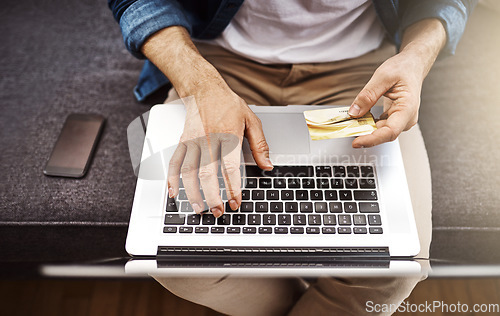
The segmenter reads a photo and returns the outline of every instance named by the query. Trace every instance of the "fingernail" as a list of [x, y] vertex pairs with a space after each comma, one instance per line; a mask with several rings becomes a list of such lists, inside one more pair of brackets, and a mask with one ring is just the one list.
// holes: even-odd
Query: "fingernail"
[[172, 198], [174, 197], [174, 193], [173, 189], [169, 187], [168, 189], [169, 197]]
[[230, 206], [232, 210], [236, 210], [238, 207], [237, 203], [236, 201], [232, 199], [232, 200], [229, 201], [229, 206]]
[[195, 203], [193, 203], [192, 206], [193, 209], [196, 214], [200, 214], [202, 211], [202, 210], [199, 204]]
[[213, 208], [212, 210], [211, 208], [212, 214], [215, 215], [213, 216], [217, 218], [221, 216], [222, 216], [222, 212], [218, 209], [217, 208]]
[[268, 168], [272, 168], [274, 167], [272, 163], [269, 158], [266, 158], [265, 162], [265, 166], [270, 167]]
[[348, 113], [350, 116], [358, 116], [360, 114], [360, 110], [361, 110], [359, 106], [357, 104], [353, 104], [353, 106], [352, 104], [349, 110]]

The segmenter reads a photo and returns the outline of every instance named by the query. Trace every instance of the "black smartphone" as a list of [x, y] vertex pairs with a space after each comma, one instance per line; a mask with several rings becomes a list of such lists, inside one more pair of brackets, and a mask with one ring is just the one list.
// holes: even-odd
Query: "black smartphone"
[[79, 178], [83, 177], [86, 173], [104, 125], [105, 119], [103, 116], [95, 114], [70, 114], [66, 120], [48, 161], [43, 171], [45, 175]]

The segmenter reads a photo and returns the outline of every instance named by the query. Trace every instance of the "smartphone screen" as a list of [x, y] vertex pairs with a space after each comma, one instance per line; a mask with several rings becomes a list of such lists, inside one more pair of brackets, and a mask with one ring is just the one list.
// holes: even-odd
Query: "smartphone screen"
[[72, 177], [76, 178], [83, 177], [87, 171], [94, 151], [96, 146], [104, 124], [105, 118], [99, 115], [91, 114], [70, 114], [67, 118], [49, 159], [44, 170], [44, 174], [54, 176]]

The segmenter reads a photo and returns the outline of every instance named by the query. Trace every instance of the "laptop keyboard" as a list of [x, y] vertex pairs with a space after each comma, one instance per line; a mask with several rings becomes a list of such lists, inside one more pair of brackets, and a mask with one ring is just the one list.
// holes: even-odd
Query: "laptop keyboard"
[[168, 197], [163, 232], [167, 234], [383, 234], [375, 176], [374, 165], [351, 166], [336, 165], [332, 166], [275, 166], [272, 171], [264, 171], [257, 167], [246, 165], [242, 182], [242, 206], [236, 211], [231, 210], [228, 204], [222, 177], [219, 173], [219, 184], [222, 199], [226, 203], [225, 212], [219, 219], [208, 213], [200, 215], [194, 214], [181, 183], [180, 191], [176, 199]]

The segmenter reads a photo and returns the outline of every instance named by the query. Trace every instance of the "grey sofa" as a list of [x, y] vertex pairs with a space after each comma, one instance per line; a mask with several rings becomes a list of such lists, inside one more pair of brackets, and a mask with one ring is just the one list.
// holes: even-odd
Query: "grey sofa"
[[[135, 101], [132, 91], [143, 63], [131, 57], [124, 47], [119, 28], [103, 0], [76, 1], [51, 0], [41, 1], [25, 1], [5, 0], [0, 15], [3, 42], [0, 48], [0, 102], [1, 106], [0, 125], [0, 255], [0, 275], [35, 274], [40, 263], [82, 263], [111, 258], [126, 258], [124, 245], [135, 185], [135, 179], [127, 147], [126, 130], [128, 123], [165, 97], [166, 89], [160, 91], [142, 104]], [[431, 252], [433, 259], [483, 263], [500, 263], [500, 147], [496, 144], [500, 137], [500, 21], [498, 12], [479, 6], [475, 11], [455, 56], [438, 62], [424, 84], [420, 121], [431, 163], [433, 188], [433, 239]], [[92, 112], [105, 115], [107, 123], [88, 175], [80, 180], [46, 177], [41, 173], [66, 116], [73, 112]]]

